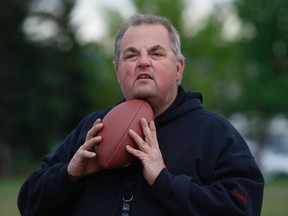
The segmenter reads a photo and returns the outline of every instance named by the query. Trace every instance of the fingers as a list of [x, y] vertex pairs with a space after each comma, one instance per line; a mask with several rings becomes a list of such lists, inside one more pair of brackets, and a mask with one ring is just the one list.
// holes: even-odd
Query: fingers
[[147, 137], [149, 142], [154, 146], [158, 148], [159, 148], [158, 142], [157, 139], [156, 127], [154, 121], [151, 121], [149, 124], [150, 131], [150, 135]]
[[85, 159], [92, 158], [96, 156], [95, 149], [98, 144], [102, 141], [102, 137], [100, 136], [96, 136], [99, 131], [103, 128], [103, 124], [101, 121], [101, 119], [97, 119], [94, 123], [91, 129], [87, 132], [86, 139], [85, 143], [79, 148], [75, 155], [77, 157], [79, 157], [79, 159]]
[[158, 147], [157, 136], [156, 131], [156, 127], [154, 121], [150, 121], [148, 125], [148, 122], [145, 120], [147, 119], [142, 118], [140, 123], [145, 137], [146, 142], [152, 147]]
[[97, 119], [94, 123], [92, 127], [88, 132], [86, 136], [86, 141], [90, 140], [91, 139], [96, 136], [99, 131], [103, 128], [103, 122], [102, 124], [101, 119]]
[[152, 121], [148, 123], [145, 119], [141, 119], [141, 126], [145, 137], [144, 140], [134, 131], [132, 130], [129, 131], [129, 134], [134, 141], [135, 141], [139, 148], [139, 149], [132, 148], [131, 146], [126, 146], [126, 150], [131, 154], [140, 159], [141, 163], [143, 167], [143, 173], [145, 178], [150, 185], [152, 185], [159, 174], [164, 167], [165, 169], [165, 164], [160, 150], [159, 147], [156, 135], [156, 128], [154, 122]]
[[87, 132], [86, 139], [85, 143], [82, 145], [76, 153], [78, 152], [80, 158], [91, 158], [96, 156], [95, 149], [98, 144], [102, 141], [102, 137], [100, 136], [96, 136], [99, 131], [103, 128], [103, 124], [101, 121], [101, 119], [97, 119], [94, 123], [91, 129]]
[[68, 165], [67, 170], [73, 181], [76, 181], [86, 175], [94, 173], [100, 170], [101, 170], [101, 168], [97, 161], [95, 149], [98, 144], [102, 141], [102, 137], [101, 136], [97, 136], [97, 133], [103, 128], [103, 124], [100, 119], [97, 119], [94, 123], [91, 129], [87, 132], [86, 139], [83, 145], [79, 147], [79, 148], [74, 155]]
[[143, 152], [139, 150], [135, 149], [128, 145], [127, 144], [126, 149], [127, 151], [134, 156], [140, 159], [141, 160], [142, 160], [143, 154]]
[[93, 125], [94, 126], [102, 121], [101, 120], [101, 119], [98, 118], [98, 120], [97, 118]]
[[129, 130], [129, 134], [131, 137], [135, 142], [138, 146], [140, 150], [147, 152], [148, 151], [150, 147], [149, 146], [135, 131], [131, 130]]
[[[94, 137], [88, 141], [85, 142], [76, 152], [69, 163], [67, 169], [70, 176], [79, 177], [87, 174], [88, 172], [86, 173], [89, 161], [90, 160], [95, 160], [96, 158], [95, 146], [101, 142], [102, 138], [103, 137], [98, 136], [96, 137]], [[93, 166], [96, 166], [96, 162], [95, 165]]]
[[84, 150], [90, 151], [94, 151], [96, 146], [102, 141], [102, 137], [101, 136], [98, 136], [94, 137], [91, 139], [85, 142], [79, 149]]
[[[152, 149], [155, 148], [159, 149], [156, 132], [156, 129], [154, 121], [152, 121], [148, 124], [146, 120], [143, 117], [140, 122], [145, 138], [143, 140], [135, 131], [131, 130], [130, 129], [129, 134], [134, 141], [135, 141], [141, 151], [143, 151], [147, 153]], [[136, 153], [135, 150], [134, 153]]]

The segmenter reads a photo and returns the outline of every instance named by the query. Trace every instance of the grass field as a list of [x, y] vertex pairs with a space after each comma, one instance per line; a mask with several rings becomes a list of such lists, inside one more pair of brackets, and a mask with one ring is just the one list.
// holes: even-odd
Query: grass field
[[22, 183], [23, 183], [23, 179], [21, 178], [7, 178], [3, 179], [0, 179], [0, 215], [3, 216], [18, 216], [20, 215], [17, 208], [17, 198], [18, 192], [20, 188]]
[[262, 212], [261, 216], [286, 216], [288, 211], [288, 179], [287, 177], [283, 177], [266, 183], [266, 186], [264, 192], [264, 200], [263, 205]]
[[[274, 180], [270, 182], [266, 183], [264, 199], [263, 207], [262, 212], [262, 216], [286, 216], [288, 211], [288, 178], [282, 178], [280, 179]], [[18, 216], [20, 215], [17, 208], [17, 195], [22, 183], [23, 183], [23, 178], [8, 178], [4, 179], [0, 179], [0, 216]]]

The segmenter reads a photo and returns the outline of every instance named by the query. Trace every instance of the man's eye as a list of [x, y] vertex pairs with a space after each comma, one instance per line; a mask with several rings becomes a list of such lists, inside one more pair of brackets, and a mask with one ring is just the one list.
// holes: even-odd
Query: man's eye
[[130, 59], [136, 57], [136, 54], [127, 54], [125, 57], [125, 59]]
[[154, 56], [160, 57], [163, 56], [163, 53], [159, 52], [152, 53], [153, 57]]

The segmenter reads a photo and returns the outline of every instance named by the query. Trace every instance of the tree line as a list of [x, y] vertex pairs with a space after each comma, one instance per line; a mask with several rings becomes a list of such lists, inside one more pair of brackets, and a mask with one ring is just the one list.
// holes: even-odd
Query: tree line
[[[58, 0], [58, 10], [48, 11], [34, 5], [42, 1], [31, 0], [27, 1], [3, 0], [0, 10], [0, 22], [2, 29], [0, 36], [1, 104], [0, 147], [14, 156], [26, 155], [32, 158], [39, 158], [48, 152], [72, 130], [80, 120], [91, 111], [113, 105], [122, 98], [114, 72], [112, 61], [113, 56], [112, 41], [124, 18], [117, 10], [107, 9], [104, 14], [107, 26], [107, 38], [97, 42], [83, 43], [76, 38], [76, 29], [71, 27], [70, 20], [72, 11], [75, 6], [75, 0]], [[288, 78], [288, 57], [287, 53], [288, 33], [288, 2], [284, 0], [257, 0], [253, 1], [245, 0], [235, 0], [228, 4], [219, 6], [215, 5], [213, 12], [202, 23], [190, 23], [189, 16], [184, 16], [184, 10], [187, 6], [187, 1], [162, 0], [158, 1], [144, 0], [131, 1], [137, 12], [157, 14], [168, 17], [178, 29], [182, 38], [182, 49], [186, 59], [186, 66], [183, 79], [183, 85], [188, 89], [202, 92], [204, 96], [204, 107], [219, 112], [228, 117], [238, 112], [249, 119], [251, 128], [247, 134], [257, 140], [259, 147], [263, 146], [267, 137], [267, 129], [271, 118], [279, 114], [287, 115], [288, 105], [286, 98]], [[28, 19], [39, 24], [48, 23], [56, 28], [56, 33], [50, 37], [39, 40], [33, 40], [33, 35], [27, 35], [23, 29]], [[227, 16], [232, 14], [239, 25], [237, 34], [233, 38], [228, 39], [223, 36], [223, 31], [233, 27], [225, 26]], [[193, 33], [194, 28], [199, 30]]]

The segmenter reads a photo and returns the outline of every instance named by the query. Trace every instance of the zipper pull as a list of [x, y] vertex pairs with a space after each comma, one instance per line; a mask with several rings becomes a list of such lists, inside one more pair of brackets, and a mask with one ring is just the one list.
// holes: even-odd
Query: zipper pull
[[131, 194], [127, 195], [124, 195], [122, 198], [123, 202], [122, 209], [122, 216], [129, 216], [130, 208], [129, 201], [130, 203], [133, 199], [133, 195]]

